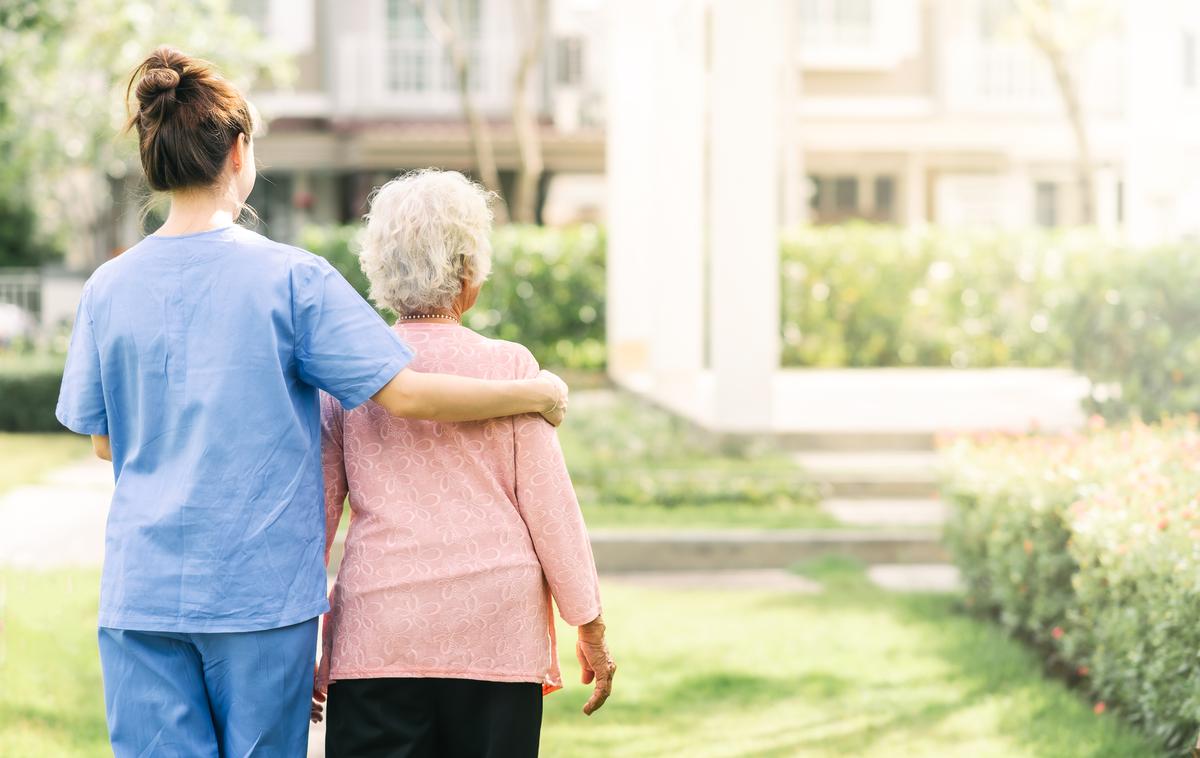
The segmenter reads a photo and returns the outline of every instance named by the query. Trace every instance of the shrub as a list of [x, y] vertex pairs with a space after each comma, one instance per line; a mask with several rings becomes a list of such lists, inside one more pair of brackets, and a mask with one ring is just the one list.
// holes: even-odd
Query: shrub
[[[467, 324], [485, 335], [520, 342], [528, 347], [543, 365], [561, 368], [599, 370], [605, 367], [605, 238], [602, 230], [590, 225], [564, 229], [510, 226], [498, 228], [493, 235], [494, 263], [490, 280], [485, 284], [475, 308], [467, 314]], [[353, 246], [358, 227], [311, 227], [301, 234], [300, 245], [326, 258], [366, 297], [369, 284], [359, 268]]]
[[19, 432], [45, 432], [63, 430], [54, 415], [63, 371], [62, 358], [48, 357], [2, 357], [0, 361], [0, 431]]
[[921, 228], [906, 229], [854, 224], [841, 227], [805, 227], [784, 234], [782, 244], [783, 364], [793, 366], [883, 367], [888, 366], [946, 366], [971, 367], [1067, 365], [1074, 336], [1057, 319], [1057, 307], [1070, 291], [1076, 268], [1095, 252], [1095, 237], [1084, 233], [973, 233]]
[[[1031, 232], [958, 232], [928, 228], [905, 229], [853, 223], [847, 226], [805, 227], [784, 233], [781, 246], [782, 364], [790, 367], [998, 366], [1073, 367], [1095, 383], [1089, 407], [1111, 418], [1138, 416], [1151, 419], [1200, 409], [1200, 302], [1192, 294], [1200, 289], [1200, 247], [1187, 245], [1142, 251], [1121, 247], [1085, 231]], [[562, 230], [507, 226], [495, 232], [496, 269], [468, 323], [486, 334], [524, 342], [548, 366], [593, 369], [604, 367], [604, 234], [593, 226]], [[355, 226], [307, 229], [301, 244], [328, 258], [363, 293], [367, 286], [351, 249]]]
[[1195, 546], [1200, 531], [1200, 434], [1194, 417], [1157, 426], [1134, 425], [1057, 438], [1030, 437], [956, 443], [950, 450], [950, 471], [944, 494], [955, 506], [945, 535], [968, 586], [968, 603], [996, 615], [1005, 627], [1047, 649], [1053, 660], [1069, 668], [1098, 700], [1114, 704], [1166, 747], [1174, 749], [1193, 739], [1200, 722], [1200, 615], [1200, 553]]

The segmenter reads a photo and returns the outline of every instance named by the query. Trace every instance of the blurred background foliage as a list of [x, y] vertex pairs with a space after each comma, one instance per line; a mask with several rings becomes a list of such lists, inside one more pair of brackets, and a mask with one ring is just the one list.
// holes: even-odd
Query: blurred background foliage
[[32, 213], [39, 225], [26, 243], [0, 249], [17, 251], [15, 260], [0, 260], [2, 266], [45, 260], [84, 235], [111, 209], [112, 190], [129, 178], [134, 186], [141, 186], [131, 170], [136, 164], [133, 139], [119, 134], [127, 115], [124, 88], [134, 67], [153, 49], [166, 40], [192, 54], [221, 62], [221, 70], [242, 88], [263, 81], [287, 83], [292, 77], [291, 63], [276, 46], [262, 38], [250, 20], [231, 11], [228, 0], [157, 0], [154, 4], [118, 0], [6, 0], [0, 3], [0, 216]]
[[[1026, 232], [954, 232], [933, 228], [913, 229], [858, 224], [801, 228], [785, 233], [781, 249], [782, 363], [789, 367], [1073, 367], [1095, 383], [1090, 409], [1116, 419], [1136, 415], [1147, 419], [1200, 409], [1200, 299], [1200, 246], [1185, 243], [1148, 250], [1125, 248], [1088, 231]], [[545, 366], [599, 371], [605, 367], [605, 236], [601, 228], [500, 227], [493, 236], [496, 267], [467, 323], [487, 335], [526, 343]], [[300, 245], [328, 258], [364, 296], [368, 288], [352, 248], [357, 227], [309, 227]]]

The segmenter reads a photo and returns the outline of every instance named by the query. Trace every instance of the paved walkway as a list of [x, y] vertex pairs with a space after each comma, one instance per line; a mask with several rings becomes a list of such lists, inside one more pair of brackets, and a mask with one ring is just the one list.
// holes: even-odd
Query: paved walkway
[[0, 497], [0, 522], [15, 526], [0, 531], [0, 565], [22, 568], [45, 569], [67, 566], [100, 566], [103, 559], [105, 525], [113, 488], [112, 467], [108, 462], [89, 458], [56, 470], [37, 485], [20, 487]]

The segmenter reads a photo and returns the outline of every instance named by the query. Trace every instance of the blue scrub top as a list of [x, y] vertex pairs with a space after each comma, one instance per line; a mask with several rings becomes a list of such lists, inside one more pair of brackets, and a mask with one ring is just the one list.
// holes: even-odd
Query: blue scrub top
[[149, 237], [97, 270], [84, 288], [72, 336], [57, 412], [58, 420], [77, 433], [110, 435], [116, 486], [108, 521], [99, 615], [100, 626], [147, 631], [224, 632], [279, 628], [308, 619], [327, 611], [318, 389], [326, 390], [348, 409], [365, 402], [410, 362], [413, 353], [324, 259], [233, 226], [185, 236]]

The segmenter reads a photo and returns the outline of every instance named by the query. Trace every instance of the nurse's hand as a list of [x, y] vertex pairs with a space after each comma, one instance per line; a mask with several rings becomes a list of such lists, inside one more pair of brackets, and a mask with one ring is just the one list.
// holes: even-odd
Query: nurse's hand
[[537, 379], [546, 382], [552, 403], [546, 410], [541, 411], [541, 415], [553, 426], [560, 426], [566, 416], [569, 391], [565, 382], [555, 374], [549, 371], [541, 370]]

